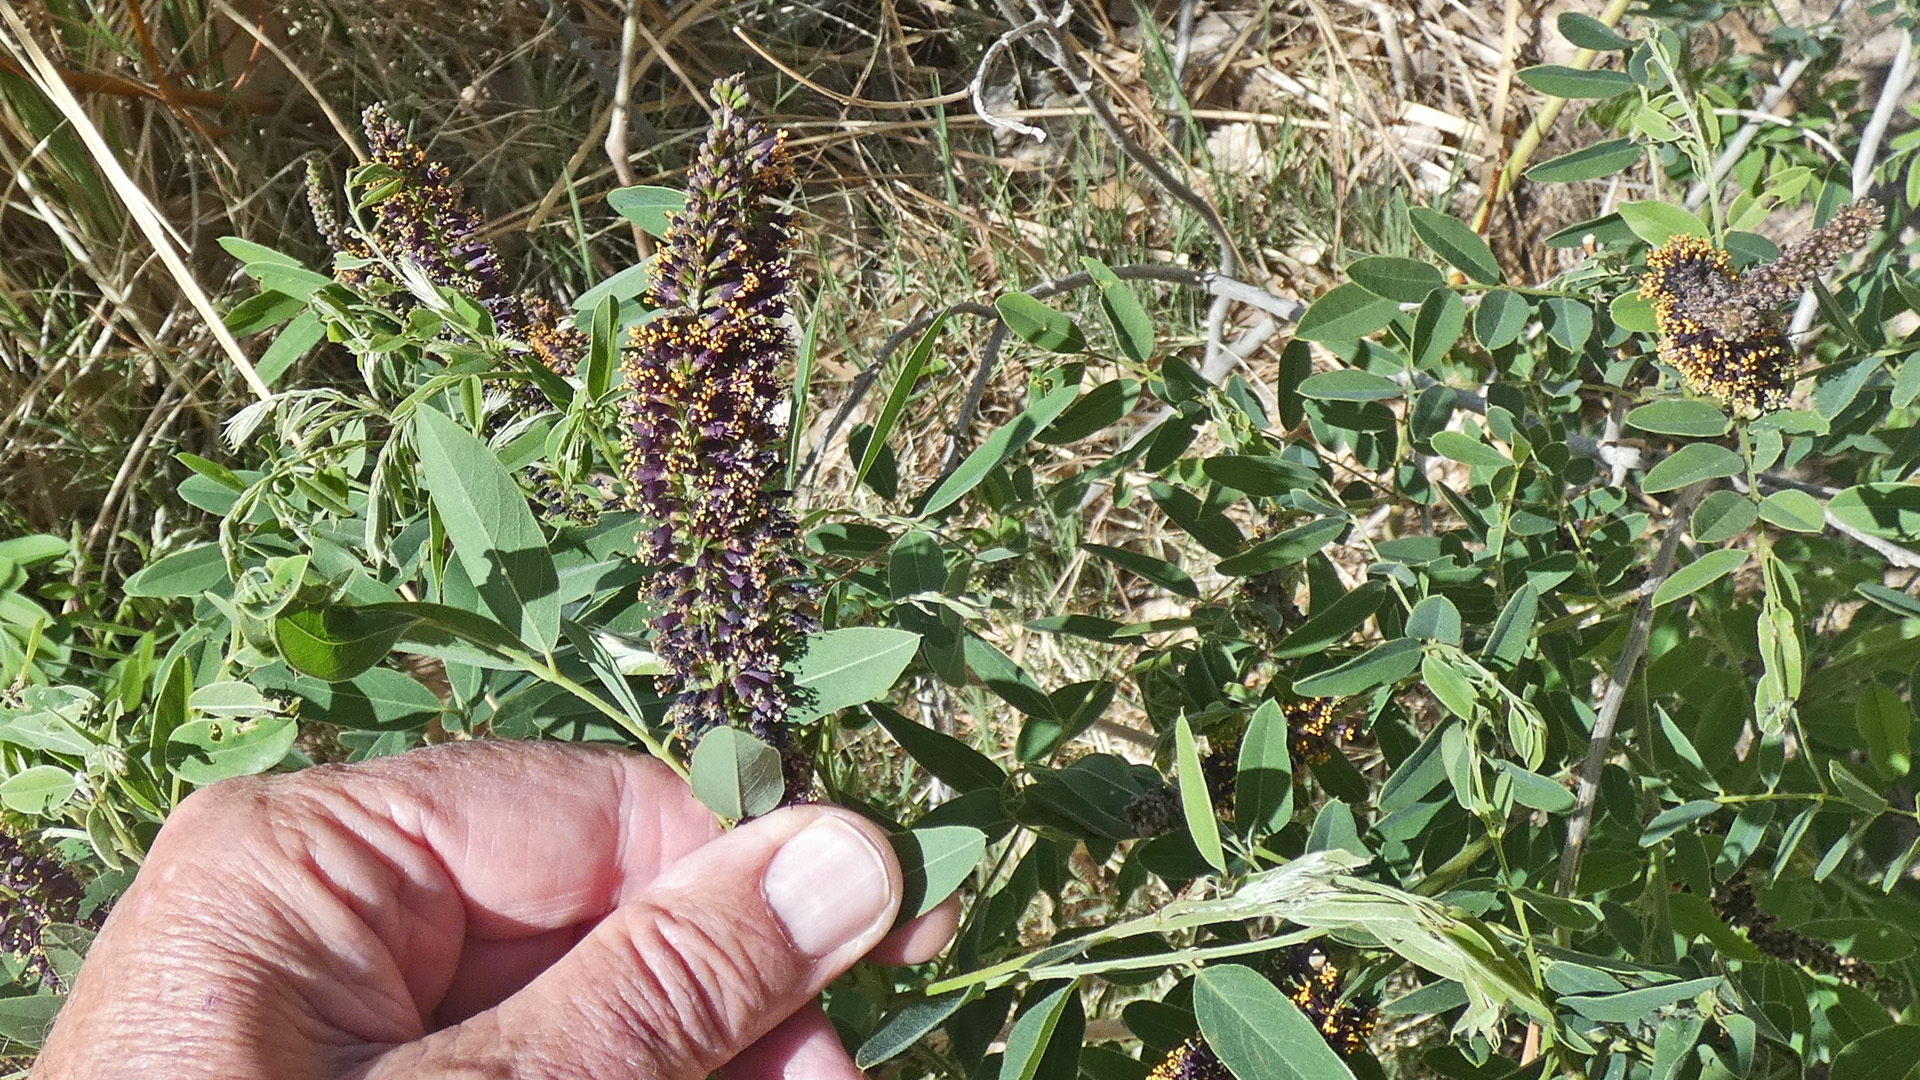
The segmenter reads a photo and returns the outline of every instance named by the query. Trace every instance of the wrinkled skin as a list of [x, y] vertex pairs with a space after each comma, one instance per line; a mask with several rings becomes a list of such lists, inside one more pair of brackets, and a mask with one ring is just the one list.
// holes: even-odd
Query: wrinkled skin
[[[956, 923], [951, 904], [889, 934], [900, 899], [900, 872], [879, 829], [843, 810], [818, 806], [785, 809], [726, 833], [671, 772], [653, 760], [609, 749], [483, 741], [426, 750], [367, 763], [215, 785], [188, 798], [164, 826], [136, 880], [105, 924], [32, 1075], [38, 1080], [121, 1077], [320, 1078], [700, 1078], [721, 1067], [732, 1080], [845, 1080], [859, 1075], [813, 998], [859, 958], [915, 963], [938, 952]], [[841, 865], [763, 875], [782, 845], [810, 825], [843, 841]], [[782, 922], [774, 898], [817, 889], [841, 925], [825, 930]]]

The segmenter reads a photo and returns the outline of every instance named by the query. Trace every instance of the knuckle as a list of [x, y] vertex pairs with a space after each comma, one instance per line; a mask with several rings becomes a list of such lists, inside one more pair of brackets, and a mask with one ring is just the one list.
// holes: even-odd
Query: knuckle
[[719, 1066], [763, 1025], [764, 1015], [781, 995], [763, 958], [772, 953], [768, 936], [706, 912], [655, 908], [633, 912], [625, 921], [626, 940], [639, 967], [627, 978], [608, 980], [608, 1012], [634, 1042], [703, 1071]]

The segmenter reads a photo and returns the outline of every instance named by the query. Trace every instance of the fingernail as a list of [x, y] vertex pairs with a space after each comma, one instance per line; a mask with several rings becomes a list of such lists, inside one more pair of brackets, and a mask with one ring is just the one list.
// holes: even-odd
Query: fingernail
[[812, 823], [791, 838], [777, 852], [764, 873], [762, 889], [767, 902], [797, 949], [811, 956], [824, 956], [871, 929], [887, 912], [891, 898], [887, 872], [881, 855], [870, 841], [851, 826], [830, 816]]

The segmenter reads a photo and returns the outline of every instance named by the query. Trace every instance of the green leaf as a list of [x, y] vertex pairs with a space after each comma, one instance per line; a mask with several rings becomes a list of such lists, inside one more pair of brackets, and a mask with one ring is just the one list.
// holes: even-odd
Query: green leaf
[[1331, 1049], [1318, 1029], [1270, 980], [1242, 964], [1205, 966], [1194, 980], [1193, 1002], [1203, 1036], [1234, 1076], [1246, 1080], [1353, 1080], [1353, 1074], [1345, 1062]]
[[1633, 47], [1633, 41], [1618, 34], [1613, 28], [1593, 17], [1579, 12], [1568, 11], [1559, 14], [1556, 24], [1562, 36], [1579, 48], [1595, 52], [1622, 51]]
[[0, 782], [0, 804], [17, 813], [36, 817], [49, 815], [65, 804], [77, 790], [77, 781], [71, 771], [54, 765], [38, 765], [26, 769]]
[[272, 623], [272, 637], [281, 656], [294, 672], [330, 682], [350, 680], [377, 665], [394, 647], [416, 620], [390, 611], [369, 612], [355, 607], [332, 605], [322, 607], [294, 606], [283, 611]]
[[1561, 155], [1535, 165], [1523, 172], [1526, 178], [1539, 183], [1563, 183], [1593, 180], [1614, 174], [1638, 162], [1645, 152], [1629, 139], [1612, 139]]
[[790, 665], [796, 693], [788, 714], [789, 723], [804, 723], [847, 707], [878, 700], [889, 691], [918, 648], [920, 635], [908, 631], [883, 627], [849, 627], [808, 635], [804, 650]]
[[1054, 421], [1079, 395], [1079, 386], [1068, 384], [1046, 395], [1031, 404], [1024, 412], [992, 434], [928, 494], [920, 512], [923, 516], [935, 514], [956, 502], [984, 479], [989, 472], [998, 466]]
[[1599, 99], [1610, 98], [1633, 89], [1633, 79], [1624, 72], [1576, 68], [1562, 65], [1538, 65], [1519, 70], [1515, 74], [1523, 83], [1550, 96], [1567, 99]]
[[1281, 425], [1289, 429], [1296, 427], [1304, 420], [1303, 402], [1297, 388], [1312, 372], [1312, 350], [1310, 344], [1303, 340], [1295, 339], [1290, 341], [1281, 352], [1274, 389]]
[[1911, 766], [1911, 731], [1914, 719], [1910, 707], [1894, 692], [1875, 681], [1869, 684], [1865, 693], [1856, 704], [1855, 722], [1870, 761], [1883, 778], [1894, 781], [1909, 774]]
[[1484, 240], [1467, 224], [1453, 217], [1422, 207], [1414, 207], [1409, 210], [1412, 227], [1421, 240], [1436, 254], [1474, 281], [1491, 285], [1500, 284], [1503, 279], [1498, 262]]
[[1920, 601], [1905, 593], [1873, 582], [1862, 582], [1855, 586], [1856, 593], [1873, 602], [1878, 606], [1903, 618], [1920, 618]]
[[1662, 811], [1649, 822], [1640, 836], [1640, 846], [1651, 847], [1684, 828], [1716, 813], [1721, 809], [1721, 804], [1713, 800], [1695, 800]]
[[1516, 592], [1506, 604], [1491, 631], [1482, 653], [1484, 658], [1511, 666], [1520, 661], [1532, 639], [1538, 608], [1539, 592], [1529, 583]]
[[420, 728], [444, 711], [439, 698], [419, 681], [394, 669], [375, 667], [347, 682], [331, 683], [287, 673], [283, 680], [258, 671], [253, 677], [265, 689], [295, 693], [302, 698], [300, 717], [304, 720], [315, 720], [348, 730], [391, 731]]
[[1397, 303], [1382, 298], [1355, 283], [1347, 283], [1336, 287], [1315, 300], [1302, 315], [1295, 329], [1295, 338], [1305, 341], [1332, 342], [1357, 339], [1384, 328], [1400, 313]]
[[987, 756], [961, 741], [913, 720], [885, 706], [876, 704], [868, 707], [878, 724], [891, 735], [904, 751], [936, 778], [959, 792], [998, 788], [1007, 778], [1007, 774]]
[[951, 309], [942, 309], [928, 326], [909, 353], [872, 429], [857, 469], [854, 488], [864, 484], [888, 443], [900, 417], [910, 401]]
[[1516, 341], [1531, 315], [1531, 305], [1525, 296], [1506, 290], [1492, 290], [1484, 295], [1474, 313], [1473, 327], [1475, 338], [1485, 349], [1493, 350], [1502, 348]]
[[913, 1046], [924, 1036], [942, 1025], [973, 998], [973, 987], [937, 996], [910, 1001], [896, 1009], [857, 1050], [853, 1058], [857, 1069], [869, 1070], [897, 1056]]
[[1001, 294], [995, 301], [995, 307], [1010, 330], [1024, 340], [1040, 348], [1057, 353], [1077, 353], [1085, 350], [1086, 345], [1083, 336], [1071, 318], [1023, 292]]
[[169, 769], [182, 780], [197, 786], [204, 786], [224, 779], [258, 774], [280, 763], [293, 747], [298, 731], [293, 717], [273, 717], [252, 721], [220, 720], [192, 720], [171, 731], [166, 748], [166, 761]]
[[617, 319], [619, 302], [609, 295], [599, 301], [593, 311], [584, 384], [588, 402], [597, 402], [604, 398], [612, 385], [619, 349]]
[[1026, 715], [1051, 720], [1058, 720], [1050, 698], [1041, 690], [1028, 673], [996, 646], [975, 634], [967, 633], [964, 648], [966, 664], [994, 694]]
[[1103, 263], [1089, 256], [1083, 256], [1081, 261], [1100, 288], [1102, 310], [1115, 334], [1122, 354], [1137, 363], [1145, 363], [1151, 358], [1154, 344], [1154, 326], [1131, 287], [1119, 278]]
[[1748, 559], [1748, 552], [1738, 549], [1720, 549], [1705, 553], [1693, 562], [1675, 572], [1659, 585], [1654, 594], [1653, 603], [1656, 608], [1685, 597], [1709, 585], [1744, 565]]
[[1479, 695], [1472, 684], [1456, 665], [1438, 653], [1428, 653], [1421, 661], [1422, 679], [1427, 688], [1449, 713], [1464, 720], [1473, 720]]
[[1300, 384], [1299, 392], [1302, 397], [1311, 399], [1345, 401], [1368, 401], [1398, 398], [1406, 394], [1403, 387], [1389, 379], [1369, 372], [1352, 369], [1338, 369], [1311, 375]]
[[1567, 350], [1579, 352], [1592, 336], [1595, 322], [1592, 309], [1583, 302], [1565, 297], [1549, 297], [1542, 302], [1541, 309], [1545, 317], [1548, 336]]
[[1201, 467], [1208, 478], [1228, 488], [1258, 497], [1270, 497], [1286, 495], [1296, 490], [1316, 488], [1320, 481], [1319, 475], [1297, 462], [1276, 456], [1220, 455], [1205, 459]]
[[36, 533], [0, 540], [0, 557], [20, 565], [29, 567], [51, 561], [69, 553], [70, 543], [61, 537], [42, 533]]
[[986, 836], [981, 830], [966, 826], [936, 826], [892, 834], [889, 838], [902, 869], [903, 894], [896, 925], [902, 925], [937, 907], [958, 890], [970, 876], [986, 850]]
[[1617, 328], [1637, 333], [1650, 334], [1657, 332], [1658, 324], [1656, 312], [1653, 303], [1642, 298], [1635, 292], [1626, 292], [1617, 296], [1609, 303], [1609, 316]]
[[1647, 432], [1689, 438], [1716, 438], [1727, 433], [1731, 427], [1731, 421], [1719, 407], [1707, 401], [1698, 399], [1677, 399], [1651, 403], [1631, 410], [1626, 417], [1627, 424]]
[[1421, 303], [1433, 291], [1444, 287], [1445, 279], [1440, 270], [1428, 263], [1397, 257], [1374, 256], [1358, 259], [1347, 268], [1351, 281], [1377, 296], [1398, 303]]
[[999, 1080], [1034, 1080], [1050, 1042], [1070, 1001], [1077, 996], [1078, 984], [1071, 982], [1050, 994], [1018, 1016], [1007, 1036]]
[[1907, 539], [1920, 537], [1920, 486], [1902, 483], [1872, 483], [1853, 486], [1836, 495], [1828, 505], [1828, 512], [1842, 524], [1875, 536], [1891, 539]]
[[1150, 555], [1102, 544], [1082, 543], [1082, 550], [1133, 573], [1176, 594], [1196, 599], [1200, 596], [1198, 587], [1184, 570], [1174, 564]]
[[1623, 220], [1633, 233], [1649, 244], [1659, 246], [1675, 235], [1706, 237], [1710, 235], [1706, 225], [1696, 216], [1682, 207], [1659, 200], [1622, 202], [1617, 209]]
[[1675, 490], [1701, 481], [1737, 475], [1744, 471], [1745, 466], [1738, 454], [1728, 448], [1712, 443], [1691, 443], [1682, 447], [1647, 471], [1642, 482], [1642, 490], [1650, 494]]
[[1217, 567], [1220, 573], [1235, 577], [1255, 576], [1305, 560], [1335, 540], [1346, 531], [1349, 523], [1343, 518], [1328, 518], [1306, 523], [1283, 531], [1230, 558], [1221, 560]]
[[0, 1039], [11, 1040], [21, 1049], [31, 1050], [39, 1046], [51, 1027], [55, 1017], [66, 1001], [64, 995], [44, 994], [22, 995], [0, 998]]
[[256, 363], [257, 374], [270, 387], [289, 369], [325, 337], [326, 325], [315, 312], [308, 310], [301, 313], [283, 328]]
[[1317, 605], [1309, 618], [1290, 634], [1272, 650], [1275, 659], [1292, 659], [1319, 653], [1341, 641], [1375, 613], [1387, 592], [1387, 585], [1378, 579], [1365, 582], [1326, 605], [1324, 611]]
[[1178, 789], [1188, 831], [1198, 851], [1215, 870], [1225, 873], [1227, 865], [1209, 788], [1197, 751], [1195, 737], [1184, 713], [1177, 718], [1175, 728]]
[[1562, 814], [1572, 811], [1576, 804], [1574, 794], [1563, 785], [1549, 778], [1527, 770], [1512, 762], [1502, 760], [1497, 763], [1512, 783], [1514, 800], [1524, 806], [1552, 814]]
[[275, 265], [292, 268], [301, 268], [302, 264], [297, 258], [261, 244], [235, 236], [222, 236], [216, 241], [227, 253], [242, 262], [245, 267], [251, 268], [261, 265]]
[[1723, 977], [1715, 976], [1679, 982], [1659, 984], [1642, 989], [1610, 994], [1565, 996], [1559, 1002], [1585, 1017], [1598, 1022], [1623, 1024], [1641, 1021], [1658, 1009], [1711, 991], [1724, 984]]
[[1366, 653], [1326, 671], [1319, 672], [1296, 682], [1295, 689], [1300, 695], [1314, 697], [1348, 697], [1363, 693], [1381, 685], [1395, 683], [1413, 672], [1419, 665], [1421, 657], [1421, 642], [1412, 639], [1400, 638], [1377, 645]]
[[551, 654], [560, 642], [559, 584], [552, 555], [518, 485], [486, 444], [436, 409], [422, 407], [414, 413], [413, 429], [419, 452], [423, 483], [439, 513], [456, 556], [489, 611], [517, 638], [543, 654]]
[[1495, 470], [1512, 466], [1514, 462], [1498, 450], [1464, 432], [1448, 430], [1435, 433], [1431, 440], [1434, 451], [1447, 458], [1473, 466]]
[[1465, 303], [1458, 293], [1448, 290], [1428, 296], [1416, 314], [1412, 347], [1412, 359], [1415, 366], [1424, 370], [1432, 370], [1444, 359], [1465, 331], [1468, 315]]
[[693, 792], [703, 805], [721, 818], [736, 820], [766, 814], [778, 805], [786, 788], [780, 752], [742, 729], [723, 726], [711, 729], [700, 740], [693, 753], [689, 769], [689, 782]]
[[1818, 533], [1824, 530], [1824, 509], [1814, 496], [1796, 489], [1786, 489], [1767, 496], [1758, 506], [1758, 516], [1773, 525], [1791, 531], [1809, 533]]
[[1286, 825], [1293, 813], [1294, 783], [1290, 747], [1290, 727], [1283, 709], [1275, 700], [1267, 699], [1256, 709], [1242, 738], [1237, 763], [1234, 814], [1236, 828], [1243, 834], [1255, 838], [1278, 830]]
[[607, 194], [607, 205], [616, 213], [656, 237], [664, 237], [669, 227], [669, 214], [684, 211], [686, 200], [684, 192], [669, 188], [643, 185], [614, 189]]
[[1864, 1035], [1847, 1044], [1835, 1054], [1828, 1080], [1911, 1080], [1920, 1070], [1920, 1024], [1903, 1024], [1883, 1028]]
[[1035, 441], [1049, 445], [1070, 444], [1102, 430], [1126, 418], [1136, 409], [1143, 385], [1137, 379], [1113, 379], [1092, 389], [1078, 399], [1044, 430], [1035, 435]]
[[1437, 641], [1456, 646], [1462, 642], [1462, 618], [1456, 605], [1445, 596], [1433, 595], [1420, 600], [1408, 615], [1405, 627], [1405, 636], [1422, 640]]
[[121, 589], [128, 596], [158, 598], [193, 597], [224, 584], [229, 580], [227, 567], [217, 544], [210, 544], [169, 555], [145, 567], [128, 578]]
[[1695, 509], [1690, 519], [1690, 531], [1697, 541], [1708, 544], [1720, 543], [1743, 533], [1754, 524], [1758, 517], [1758, 510], [1752, 501], [1741, 493], [1724, 489], [1710, 493]]

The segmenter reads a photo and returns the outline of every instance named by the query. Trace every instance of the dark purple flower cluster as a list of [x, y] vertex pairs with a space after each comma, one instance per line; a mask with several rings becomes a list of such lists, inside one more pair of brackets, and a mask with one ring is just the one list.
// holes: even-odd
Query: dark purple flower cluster
[[689, 173], [686, 208], [671, 215], [643, 302], [659, 314], [638, 329], [623, 365], [629, 395], [623, 400], [623, 439], [631, 504], [654, 521], [640, 543], [640, 557], [662, 566], [649, 588], [662, 610], [656, 621], [656, 651], [670, 668], [681, 695], [673, 717], [690, 739], [722, 723], [747, 728], [794, 759], [784, 723], [791, 691], [781, 671], [799, 637], [812, 627], [811, 598], [790, 544], [795, 532], [790, 493], [779, 488], [783, 472], [785, 369], [790, 362], [788, 218], [775, 204], [793, 182], [784, 136], [742, 116], [746, 98], [737, 78], [716, 83], [714, 120]]
[[49, 963], [42, 942], [42, 932], [51, 924], [76, 922], [85, 890], [79, 880], [63, 863], [6, 828], [0, 826], [0, 951], [24, 962], [26, 979], [40, 981], [57, 990], [62, 988]]
[[1739, 413], [1751, 415], [1784, 407], [1795, 375], [1795, 355], [1776, 310], [1863, 243], [1879, 228], [1885, 211], [1871, 200], [1858, 200], [1837, 210], [1832, 220], [1786, 248], [1776, 259], [1741, 273], [1733, 270], [1728, 253], [1700, 236], [1675, 236], [1649, 254], [1638, 296], [1653, 303], [1660, 336], [1659, 357], [1678, 371], [1695, 392], [1723, 399]]
[[[481, 237], [482, 218], [468, 203], [445, 165], [430, 160], [380, 104], [367, 107], [362, 120], [370, 151], [365, 196], [371, 218], [363, 225], [341, 222], [317, 169], [309, 168], [307, 199], [318, 230], [335, 251], [357, 262], [378, 256], [417, 266], [428, 281], [476, 300], [488, 310], [501, 334], [525, 343], [536, 360], [563, 376], [573, 374], [588, 345], [587, 336], [573, 325], [571, 314], [545, 298], [510, 291], [495, 248]], [[388, 301], [412, 307], [407, 291], [387, 273], [379, 261], [336, 267], [336, 279], [361, 288], [378, 282], [393, 290]], [[526, 398], [531, 405], [539, 395], [529, 389]]]

